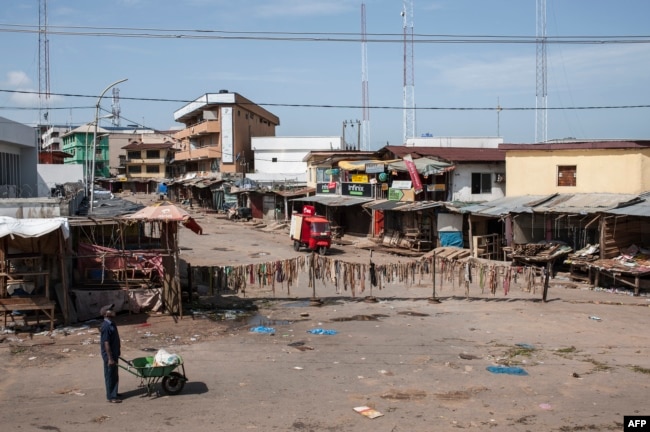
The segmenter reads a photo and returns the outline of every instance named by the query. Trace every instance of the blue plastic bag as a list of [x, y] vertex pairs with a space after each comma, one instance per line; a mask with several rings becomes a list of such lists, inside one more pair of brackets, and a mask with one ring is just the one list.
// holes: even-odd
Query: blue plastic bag
[[252, 332], [267, 334], [275, 334], [275, 329], [271, 327], [257, 326], [259, 327], [253, 327], [249, 330]]
[[321, 335], [336, 335], [338, 332], [335, 330], [327, 330], [319, 328], [315, 328], [317, 329], [308, 330], [307, 332], [312, 334]]
[[489, 366], [485, 369], [493, 373], [500, 374], [504, 374], [524, 376], [529, 374], [523, 369], [519, 367], [497, 366]]

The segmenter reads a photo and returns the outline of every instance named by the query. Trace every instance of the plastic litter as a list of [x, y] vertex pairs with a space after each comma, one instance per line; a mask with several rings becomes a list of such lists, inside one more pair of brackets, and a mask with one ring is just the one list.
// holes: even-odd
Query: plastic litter
[[253, 327], [249, 330], [252, 332], [266, 334], [275, 334], [275, 329], [271, 327], [259, 326], [255, 327]]
[[504, 374], [524, 376], [529, 375], [524, 369], [519, 367], [497, 366], [488, 366], [486, 369], [491, 372], [497, 374]]
[[338, 332], [335, 330], [330, 330], [319, 328], [315, 328], [317, 329], [313, 329], [306, 331], [309, 333], [317, 335], [336, 335]]
[[530, 350], [534, 350], [535, 348], [534, 346], [529, 344], [523, 343], [517, 343], [516, 346], [526, 349]]
[[594, 316], [590, 316], [589, 319], [597, 321], [601, 321], [602, 319], [600, 317]]

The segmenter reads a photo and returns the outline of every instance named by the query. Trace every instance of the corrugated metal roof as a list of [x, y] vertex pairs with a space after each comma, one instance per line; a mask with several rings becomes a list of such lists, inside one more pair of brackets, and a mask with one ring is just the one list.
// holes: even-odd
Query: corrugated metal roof
[[400, 211], [418, 211], [438, 207], [443, 205], [443, 202], [433, 201], [417, 201], [415, 202], [411, 202], [404, 206], [397, 207], [395, 210]]
[[423, 157], [433, 157], [451, 162], [494, 162], [505, 161], [505, 151], [497, 148], [443, 147], [392, 146], [387, 146], [383, 148], [392, 153], [396, 156], [401, 158], [409, 154], [416, 155]]
[[611, 140], [607, 141], [582, 141], [560, 142], [525, 144], [500, 144], [498, 149], [510, 151], [520, 151], [541, 150], [545, 151], [552, 150], [563, 150], [606, 149], [627, 149], [650, 148], [650, 140]]
[[408, 204], [408, 202], [389, 200], [377, 200], [363, 205], [363, 207], [373, 210], [393, 210], [404, 205]]
[[579, 194], [560, 194], [553, 198], [533, 208], [533, 211], [537, 213], [572, 213], [587, 214], [596, 213], [621, 206], [634, 201], [638, 200], [638, 195], [630, 194], [596, 193], [581, 193]]
[[[644, 215], [642, 211], [647, 211], [646, 215], [650, 216], [650, 204], [645, 207], [641, 203], [635, 204], [643, 199], [634, 194], [591, 193], [575, 194], [529, 195], [502, 198], [478, 204], [472, 205], [458, 209], [462, 213], [468, 213], [483, 216], [501, 216], [511, 213], [556, 213], [589, 214], [603, 212], [617, 214], [635, 214]], [[631, 208], [639, 204], [640, 208]]]
[[336, 207], [349, 206], [354, 205], [358, 205], [373, 201], [373, 198], [363, 198], [347, 196], [337, 195], [315, 195], [311, 196], [303, 197], [290, 200], [293, 201], [298, 201], [319, 203], [327, 206]]
[[607, 214], [620, 215], [633, 216], [650, 217], [650, 201], [648, 200], [650, 197], [648, 194], [642, 194], [639, 198], [644, 200], [630, 205], [604, 211]]
[[500, 216], [505, 215], [511, 212], [518, 213], [533, 212], [531, 205], [549, 200], [555, 196], [555, 194], [550, 195], [528, 195], [509, 197], [505, 197], [482, 203], [468, 206], [458, 209], [462, 213], [468, 213], [489, 216]]

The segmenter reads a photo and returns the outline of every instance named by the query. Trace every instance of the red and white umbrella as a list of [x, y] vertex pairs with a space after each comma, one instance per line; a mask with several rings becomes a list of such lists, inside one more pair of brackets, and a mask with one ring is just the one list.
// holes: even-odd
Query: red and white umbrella
[[180, 222], [185, 226], [198, 234], [202, 234], [202, 229], [200, 226], [187, 211], [179, 207], [168, 201], [164, 201], [146, 207], [130, 215], [125, 216], [126, 219], [150, 221], [175, 221]]

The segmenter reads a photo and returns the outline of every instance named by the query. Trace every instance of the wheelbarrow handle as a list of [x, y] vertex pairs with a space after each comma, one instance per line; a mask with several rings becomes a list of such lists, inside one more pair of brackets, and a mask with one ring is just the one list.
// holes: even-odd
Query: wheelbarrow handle
[[121, 357], [119, 357], [119, 359], [126, 363], [130, 366], [133, 366], [132, 362]]

